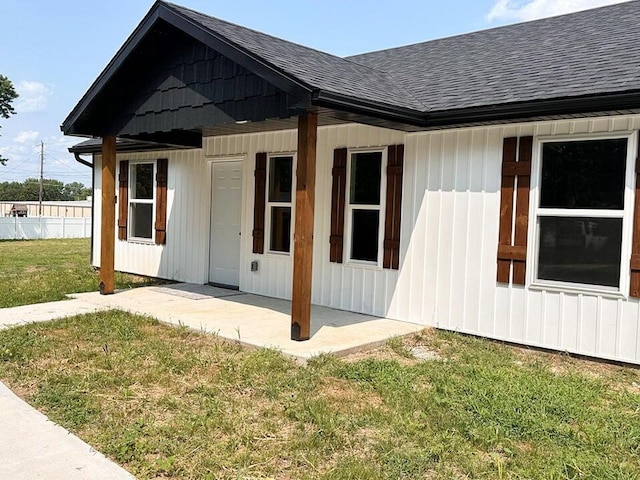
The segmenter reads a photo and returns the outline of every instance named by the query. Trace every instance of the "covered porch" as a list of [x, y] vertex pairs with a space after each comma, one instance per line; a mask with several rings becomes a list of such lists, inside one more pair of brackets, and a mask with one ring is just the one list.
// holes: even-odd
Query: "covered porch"
[[101, 295], [97, 292], [76, 294], [72, 296], [97, 307], [115, 308], [142, 315], [149, 315], [163, 322], [216, 335], [221, 338], [255, 348], [273, 348], [301, 362], [321, 354], [342, 356], [380, 346], [393, 337], [409, 335], [421, 331], [425, 326], [312, 305], [311, 312], [311, 339], [305, 342], [289, 340], [291, 302], [207, 285], [181, 284], [152, 286], [120, 291], [108, 296]]
[[[167, 215], [167, 184], [172, 172], [166, 158], [158, 158], [156, 166], [148, 167], [155, 178], [155, 192], [139, 202], [129, 184], [130, 166], [117, 163], [117, 154], [125, 151], [116, 138], [135, 142], [147, 148], [154, 145], [175, 149], [202, 149], [208, 139], [244, 133], [263, 133], [291, 129], [297, 129], [297, 149], [288, 151], [295, 156], [295, 188], [291, 196], [291, 248], [286, 248], [292, 259], [291, 302], [278, 303], [272, 310], [286, 316], [288, 327], [269, 332], [284, 342], [308, 340], [312, 335], [319, 335], [323, 326], [311, 324], [317, 141], [319, 127], [350, 123], [370, 124], [400, 131], [414, 131], [421, 118], [417, 110], [420, 106], [386, 76], [327, 55], [245, 29], [168, 4], [157, 2], [62, 125], [64, 134], [95, 137], [101, 144], [100, 175], [100, 294], [113, 294], [116, 246], [132, 239], [134, 244], [144, 237], [143, 243], [165, 246], [177, 240], [166, 235], [172, 219]], [[263, 254], [265, 240], [264, 225], [264, 207], [254, 208], [253, 232], [241, 232], [245, 238], [252, 234], [254, 254]], [[133, 234], [129, 214], [133, 217], [134, 208], [148, 217], [148, 234]], [[264, 199], [264, 168], [256, 160], [255, 196]], [[327, 61], [335, 77], [323, 78]], [[400, 100], [391, 106], [389, 92], [398, 93]], [[214, 301], [207, 310], [206, 315], [211, 316], [217, 305]], [[400, 244], [394, 236], [389, 246], [397, 250]], [[344, 190], [344, 173], [336, 187]], [[244, 286], [226, 282], [217, 282], [226, 285]], [[253, 159], [249, 159], [246, 167], [252, 167]], [[397, 236], [398, 228], [389, 228]], [[244, 191], [244, 199], [252, 192]]]

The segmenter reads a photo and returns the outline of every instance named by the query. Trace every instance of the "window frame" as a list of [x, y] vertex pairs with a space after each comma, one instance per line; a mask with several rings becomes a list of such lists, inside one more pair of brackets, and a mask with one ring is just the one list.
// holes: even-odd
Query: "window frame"
[[[155, 159], [147, 159], [143, 160], [129, 160], [128, 182], [127, 229], [127, 242], [136, 243], [155, 244], [155, 225], [157, 202], [157, 183], [156, 179], [157, 173], [157, 163]], [[134, 199], [133, 195], [135, 183], [135, 175], [132, 173], [136, 166], [142, 164], [149, 164], [153, 165], [152, 184], [153, 199]], [[132, 204], [152, 204], [151, 225], [151, 234], [150, 238], [140, 237], [133, 236], [133, 221]]]
[[[384, 147], [361, 148], [349, 148], [347, 151], [345, 201], [345, 228], [344, 235], [346, 259], [345, 265], [352, 266], [371, 268], [378, 270], [382, 270], [382, 266], [384, 251], [384, 228], [385, 230], [387, 170], [388, 149], [385, 145]], [[352, 160], [353, 154], [359, 154], [361, 153], [381, 153], [380, 200], [379, 205], [375, 205], [351, 204], [351, 182]], [[378, 237], [378, 252], [376, 261], [359, 260], [351, 258], [353, 240], [352, 236], [353, 210], [377, 210], [379, 214]]]
[[[265, 192], [265, 209], [264, 242], [266, 242], [265, 254], [280, 257], [288, 257], [292, 254], [294, 243], [295, 217], [296, 174], [297, 162], [297, 154], [294, 152], [280, 152], [276, 153], [267, 153]], [[291, 202], [270, 202], [269, 195], [271, 184], [271, 179], [270, 175], [272, 158], [292, 157], [292, 183]], [[272, 207], [289, 207], [291, 211], [290, 247], [288, 252], [279, 251], [271, 249], [271, 238], [272, 216], [271, 211]]]
[[[527, 263], [532, 267], [527, 269], [527, 284], [533, 289], [563, 292], [594, 294], [619, 298], [626, 298], [629, 290], [630, 274], [629, 268], [631, 255], [635, 189], [635, 172], [638, 143], [638, 133], [631, 131], [620, 131], [589, 134], [548, 135], [535, 138], [532, 162], [530, 196], [528, 243], [531, 247], [527, 256]], [[612, 140], [614, 139], [627, 139], [627, 147], [623, 197], [624, 205], [622, 210], [604, 209], [569, 209], [540, 207], [542, 171], [542, 150], [545, 143], [600, 140]], [[538, 277], [539, 273], [540, 237], [540, 217], [618, 218], [622, 219], [622, 232], [619, 283], [618, 287], [542, 279]]]

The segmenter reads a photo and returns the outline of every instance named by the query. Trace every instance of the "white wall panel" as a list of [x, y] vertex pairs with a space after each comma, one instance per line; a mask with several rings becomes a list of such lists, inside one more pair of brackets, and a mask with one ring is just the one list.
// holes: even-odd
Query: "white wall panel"
[[[496, 259], [499, 221], [502, 143], [504, 137], [530, 135], [539, 136], [624, 131], [640, 128], [640, 116], [611, 117], [482, 127], [411, 134], [361, 125], [324, 126], [318, 130], [312, 303], [408, 321], [525, 344], [639, 363], [640, 314], [637, 300], [592, 294], [549, 291], [496, 284]], [[240, 288], [244, 291], [281, 298], [291, 297], [292, 256], [271, 254], [253, 255], [252, 246], [255, 153], [294, 153], [297, 147], [296, 131], [284, 131], [205, 138], [203, 150], [130, 155], [127, 159], [169, 157], [169, 204], [168, 239], [165, 247], [117, 242], [116, 259], [118, 269], [200, 283], [207, 281], [210, 186], [210, 160], [226, 157], [244, 158], [244, 196], [241, 245]], [[405, 143], [405, 148], [400, 271], [329, 262], [332, 150], [341, 147], [377, 147]], [[96, 213], [100, 212], [100, 173], [96, 172]], [[259, 270], [251, 273], [249, 267], [252, 260], [259, 261]], [[94, 222], [94, 233], [99, 240], [100, 222]], [[98, 262], [99, 244], [95, 245], [94, 262]]]
[[[208, 167], [202, 156], [201, 150], [193, 150], [118, 154], [118, 165], [116, 173], [116, 194], [119, 160], [147, 160], [161, 158], [168, 158], [167, 226], [167, 245], [124, 241], [117, 240], [116, 231], [115, 266], [116, 270], [157, 277], [189, 282], [203, 283], [207, 281], [205, 270], [208, 262], [208, 242], [209, 182]], [[95, 158], [95, 204], [96, 220], [94, 224], [94, 265], [99, 266], [100, 259], [101, 165], [100, 155]], [[116, 218], [118, 209], [116, 204]]]

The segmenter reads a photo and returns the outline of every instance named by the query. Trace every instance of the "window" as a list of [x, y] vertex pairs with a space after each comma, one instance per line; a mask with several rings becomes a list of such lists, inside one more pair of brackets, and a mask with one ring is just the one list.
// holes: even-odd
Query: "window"
[[151, 240], [153, 235], [154, 203], [154, 163], [131, 163], [130, 168], [129, 183], [130, 187], [129, 198], [129, 237], [134, 239]]
[[378, 263], [380, 250], [381, 214], [383, 151], [373, 152], [355, 152], [351, 154], [348, 167], [348, 175], [347, 216], [349, 227], [348, 233], [349, 243], [349, 259], [358, 262]]
[[279, 253], [289, 253], [291, 244], [292, 199], [293, 183], [293, 156], [275, 156], [269, 158], [268, 175], [267, 213], [269, 225], [268, 229], [269, 233], [269, 251]]
[[632, 206], [630, 201], [625, 201], [625, 193], [630, 187], [632, 161], [629, 157], [628, 137], [618, 138], [566, 140], [562, 141], [549, 140], [541, 143], [539, 186], [536, 214], [537, 238], [537, 280], [549, 283], [557, 282], [600, 287], [617, 291], [621, 289], [621, 267], [624, 249], [623, 234]]

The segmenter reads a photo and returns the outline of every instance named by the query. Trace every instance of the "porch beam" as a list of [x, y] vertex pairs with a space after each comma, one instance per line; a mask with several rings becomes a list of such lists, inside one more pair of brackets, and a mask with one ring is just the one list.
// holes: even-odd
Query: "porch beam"
[[116, 136], [106, 136], [102, 138], [102, 163], [101, 186], [102, 193], [101, 226], [100, 283], [100, 295], [114, 294], [115, 282], [114, 265], [115, 243], [115, 177], [116, 155]]
[[317, 123], [317, 113], [308, 112], [298, 117], [298, 144], [297, 157], [295, 209], [293, 284], [292, 288], [291, 339], [297, 341], [303, 341], [310, 339], [312, 278], [313, 241], [314, 219], [314, 204], [316, 161]]

